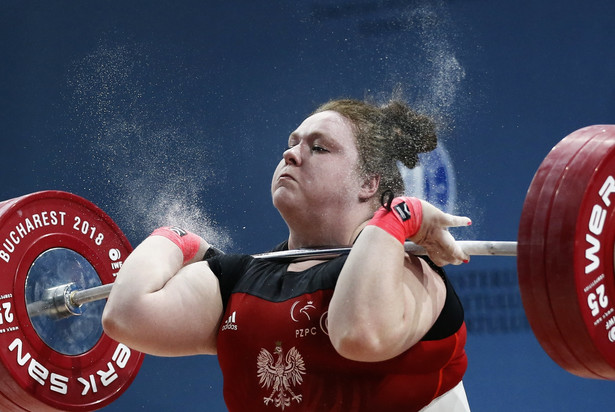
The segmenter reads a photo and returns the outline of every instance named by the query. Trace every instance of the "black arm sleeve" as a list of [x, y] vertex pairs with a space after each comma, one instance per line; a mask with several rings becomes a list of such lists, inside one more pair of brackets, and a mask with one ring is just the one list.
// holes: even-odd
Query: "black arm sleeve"
[[253, 258], [247, 255], [219, 254], [207, 260], [210, 268], [219, 281], [221, 291], [221, 295], [224, 307], [226, 309], [227, 304], [234, 287], [245, 271], [245, 267]]

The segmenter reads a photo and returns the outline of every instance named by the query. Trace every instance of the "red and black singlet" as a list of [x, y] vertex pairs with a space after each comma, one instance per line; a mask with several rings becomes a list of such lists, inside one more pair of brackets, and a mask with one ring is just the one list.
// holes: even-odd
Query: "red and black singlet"
[[255, 259], [246, 255], [218, 255], [209, 260], [210, 267], [219, 280], [225, 309], [217, 340], [218, 356], [224, 379], [224, 397], [229, 411], [403, 411], [419, 410], [460, 382], [467, 367], [467, 360], [464, 348], [466, 337], [462, 306], [445, 274], [439, 270], [446, 284], [447, 296], [443, 310], [434, 326], [420, 342], [395, 358], [381, 362], [358, 362], [343, 358], [335, 350], [328, 337], [327, 320], [328, 307], [338, 277], [346, 257], [341, 256], [300, 272], [287, 271], [288, 264]]

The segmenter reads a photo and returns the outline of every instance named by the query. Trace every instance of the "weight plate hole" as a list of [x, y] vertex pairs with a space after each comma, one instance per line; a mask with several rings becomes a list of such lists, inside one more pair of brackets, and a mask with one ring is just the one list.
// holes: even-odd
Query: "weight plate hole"
[[[25, 298], [31, 322], [36, 332], [43, 342], [55, 351], [67, 355], [80, 355], [93, 348], [103, 334], [101, 319], [105, 301], [92, 302], [75, 309], [80, 315], [64, 316], [53, 305], [53, 293], [58, 299], [63, 297], [63, 293], [75, 289], [84, 289], [101, 285], [101, 281], [94, 267], [81, 254], [66, 248], [53, 248], [45, 251], [36, 258], [29, 269], [25, 285]], [[41, 312], [40, 307], [41, 302], [46, 306], [46, 311]]]

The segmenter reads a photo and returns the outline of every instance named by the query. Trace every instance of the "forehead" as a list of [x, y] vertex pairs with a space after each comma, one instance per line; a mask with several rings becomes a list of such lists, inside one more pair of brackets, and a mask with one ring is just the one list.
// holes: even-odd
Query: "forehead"
[[337, 112], [333, 111], [323, 111], [310, 116], [302, 122], [299, 126], [290, 136], [299, 138], [313, 136], [333, 139], [341, 142], [345, 141], [354, 142], [354, 135], [351, 123], [349, 120]]

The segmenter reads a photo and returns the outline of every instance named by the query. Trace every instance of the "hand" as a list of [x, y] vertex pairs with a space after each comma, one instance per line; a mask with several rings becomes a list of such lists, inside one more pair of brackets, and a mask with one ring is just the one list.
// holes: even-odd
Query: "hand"
[[443, 212], [434, 206], [425, 201], [421, 200], [422, 210], [422, 222], [419, 230], [414, 236], [410, 237], [411, 241], [425, 248], [429, 257], [436, 265], [441, 266], [448, 264], [458, 265], [469, 261], [469, 256], [463, 252], [449, 231], [448, 227], [459, 227], [471, 225], [471, 220], [467, 217], [456, 216]]

